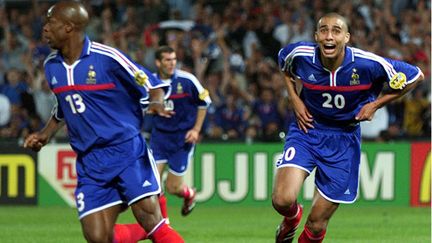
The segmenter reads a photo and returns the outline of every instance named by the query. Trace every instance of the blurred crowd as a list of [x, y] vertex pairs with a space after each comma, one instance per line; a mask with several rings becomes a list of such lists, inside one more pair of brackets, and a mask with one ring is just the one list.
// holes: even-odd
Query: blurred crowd
[[[377, 112], [374, 121], [362, 123], [363, 138], [367, 140], [378, 141], [388, 141], [402, 139], [430, 139], [431, 25], [431, 10], [430, 1], [420, 0], [335, 0], [331, 1], [311, 0], [134, 0], [84, 0], [92, 18], [86, 32], [92, 40], [117, 47], [150, 70], [155, 72], [154, 52], [161, 45], [166, 44], [176, 49], [179, 68], [194, 73], [210, 93], [213, 103], [209, 110], [202, 133], [204, 140], [227, 140], [252, 142], [261, 141], [281, 141], [287, 132], [287, 124], [295, 118], [292, 112], [282, 76], [279, 72], [276, 57], [280, 48], [289, 43], [300, 41], [312, 41], [316, 23], [319, 17], [330, 11], [338, 12], [348, 18], [351, 35], [350, 45], [384, 56], [406, 61], [420, 67], [426, 76], [426, 81], [412, 93]], [[50, 50], [41, 37], [45, 13], [54, 1], [0, 1], [0, 139], [24, 138], [30, 132], [40, 129], [49, 118], [55, 100], [43, 75], [43, 62]], [[57, 134], [66, 137], [66, 130]]]

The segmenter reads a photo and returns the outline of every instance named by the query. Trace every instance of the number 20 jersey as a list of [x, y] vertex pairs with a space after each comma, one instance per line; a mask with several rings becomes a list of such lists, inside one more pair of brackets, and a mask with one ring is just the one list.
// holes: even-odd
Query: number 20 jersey
[[[71, 146], [78, 153], [85, 153], [89, 148], [118, 144], [132, 138], [140, 133], [143, 120], [140, 99], [149, 97], [148, 90], [155, 88], [168, 86], [153, 76], [150, 72], [139, 66], [122, 53], [116, 49], [96, 42], [92, 42], [86, 37], [84, 41], [84, 46], [80, 58], [71, 65], [65, 63], [60, 53], [55, 51], [50, 54], [45, 61], [45, 71], [46, 79], [57, 98], [57, 105], [53, 110], [54, 117], [58, 120], [65, 120], [67, 127]], [[144, 87], [137, 83], [144, 83]]]
[[302, 85], [301, 98], [316, 121], [320, 122], [338, 124], [346, 124], [354, 121], [355, 116], [365, 104], [375, 100], [383, 88], [383, 84], [390, 81], [397, 73], [401, 72], [405, 74], [406, 78], [406, 84], [412, 83], [420, 76], [421, 72], [419, 68], [404, 62], [381, 57], [375, 54], [355, 48], [346, 46], [345, 51], [345, 56], [342, 65], [334, 71], [330, 71], [323, 67], [320, 61], [320, 51], [317, 44], [305, 42], [299, 42], [288, 45], [280, 50], [278, 54], [279, 67], [283, 72], [287, 72], [301, 81]]

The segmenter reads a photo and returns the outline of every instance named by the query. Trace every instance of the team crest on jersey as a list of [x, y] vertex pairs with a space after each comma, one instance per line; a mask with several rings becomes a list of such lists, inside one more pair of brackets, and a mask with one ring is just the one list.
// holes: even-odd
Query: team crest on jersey
[[351, 76], [350, 85], [358, 85], [360, 84], [359, 75], [357, 73], [357, 69], [353, 68], [355, 69], [352, 70], [353, 72]]
[[403, 89], [407, 84], [406, 79], [406, 75], [404, 73], [400, 72], [396, 74], [395, 74], [390, 80], [389, 84], [392, 89]]
[[181, 84], [182, 83], [177, 83], [177, 89], [176, 93], [179, 94], [183, 93], [183, 88]]
[[204, 89], [199, 95], [199, 99], [204, 101], [208, 96], [209, 98], [209, 93], [207, 89]]
[[136, 72], [135, 71], [134, 75], [136, 83], [142, 86], [144, 86], [148, 81], [148, 77], [144, 71], [140, 70]]
[[95, 66], [91, 65], [90, 64], [88, 73], [87, 75], [86, 84], [96, 84], [96, 72], [94, 71], [94, 67]]

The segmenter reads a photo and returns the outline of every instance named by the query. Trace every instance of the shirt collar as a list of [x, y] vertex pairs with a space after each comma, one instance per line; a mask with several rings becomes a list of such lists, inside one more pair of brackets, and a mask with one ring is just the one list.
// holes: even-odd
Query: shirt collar
[[84, 40], [84, 44], [80, 57], [80, 59], [86, 56], [90, 55], [90, 51], [92, 43], [87, 35], [85, 35]]

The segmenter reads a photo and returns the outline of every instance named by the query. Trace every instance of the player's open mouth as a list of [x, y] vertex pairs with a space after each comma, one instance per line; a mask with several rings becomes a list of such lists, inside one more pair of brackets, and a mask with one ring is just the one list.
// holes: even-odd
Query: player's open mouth
[[323, 48], [324, 46], [324, 49], [328, 50], [332, 50], [336, 48], [336, 45], [332, 44], [324, 44]]
[[332, 44], [324, 44], [323, 47], [324, 50], [322, 51], [326, 54], [333, 54], [336, 48], [336, 45]]

